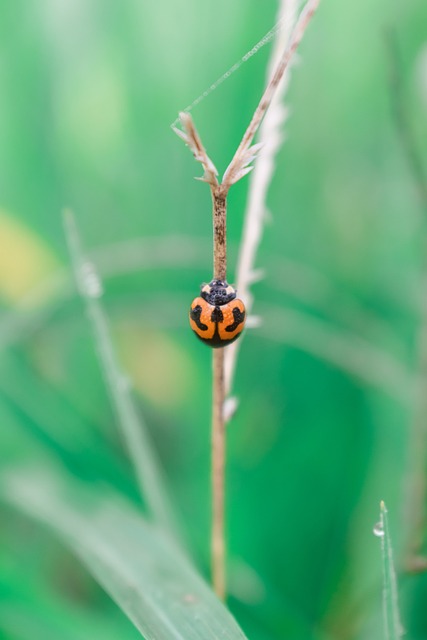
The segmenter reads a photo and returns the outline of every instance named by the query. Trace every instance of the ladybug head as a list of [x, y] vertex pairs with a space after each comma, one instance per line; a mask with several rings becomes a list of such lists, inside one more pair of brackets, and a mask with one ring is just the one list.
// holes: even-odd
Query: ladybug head
[[223, 306], [236, 298], [236, 290], [225, 281], [217, 280], [213, 280], [208, 284], [204, 285], [201, 290], [201, 297], [213, 306]]

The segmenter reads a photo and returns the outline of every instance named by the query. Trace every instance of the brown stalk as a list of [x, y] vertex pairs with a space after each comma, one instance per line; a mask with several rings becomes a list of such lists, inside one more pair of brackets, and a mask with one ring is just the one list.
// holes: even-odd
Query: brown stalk
[[213, 275], [214, 279], [225, 281], [227, 268], [226, 239], [226, 222], [227, 200], [227, 191], [220, 186], [211, 188], [212, 193], [213, 209]]
[[225, 569], [225, 477], [225, 449], [226, 445], [224, 412], [223, 410], [225, 397], [224, 374], [224, 349], [213, 349], [213, 389], [211, 445], [211, 474], [212, 508], [211, 555], [211, 561], [212, 581], [215, 592], [220, 599], [224, 599], [226, 592]]
[[[224, 349], [213, 349], [213, 380], [212, 403], [211, 454], [212, 525], [211, 538], [211, 570], [213, 587], [220, 600], [225, 598], [225, 498], [225, 449], [226, 445], [224, 411], [225, 392], [224, 375]], [[226, 250], [226, 225], [227, 191], [218, 186], [211, 187], [213, 206], [213, 279], [226, 280], [227, 259]]]
[[[253, 139], [270, 104], [274, 94], [291, 60], [301, 41], [307, 27], [319, 4], [320, 0], [309, 0], [303, 9], [292, 33], [288, 47], [285, 50], [268, 84], [254, 113], [251, 121], [234, 156], [223, 177], [222, 184], [229, 187], [250, 171], [252, 167], [245, 170], [242, 176], [242, 157], [245, 161], [245, 157], [250, 151], [250, 146]], [[256, 145], [252, 148], [255, 156], [259, 149]]]
[[[308, 0], [301, 14], [290, 39], [290, 43], [279, 62], [237, 150], [229, 166], [224, 174], [222, 184], [217, 180], [218, 173], [207, 153], [189, 113], [180, 112], [180, 120], [184, 130], [172, 127], [179, 137], [188, 145], [196, 160], [200, 162], [204, 170], [203, 176], [198, 179], [210, 185], [213, 207], [213, 278], [220, 280], [227, 280], [226, 229], [227, 195], [230, 187], [252, 170], [251, 164], [261, 147], [260, 143], [250, 146], [257, 130], [269, 106], [282, 77], [291, 60], [316, 9], [320, 0]], [[225, 490], [225, 425], [224, 412], [225, 390], [224, 363], [224, 349], [213, 349], [212, 442], [212, 515], [211, 548], [212, 581], [215, 592], [221, 599], [225, 598], [226, 590], [225, 567]]]

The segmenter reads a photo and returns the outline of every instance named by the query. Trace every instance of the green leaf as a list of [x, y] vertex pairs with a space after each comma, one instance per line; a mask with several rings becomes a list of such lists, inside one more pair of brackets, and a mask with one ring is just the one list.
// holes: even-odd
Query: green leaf
[[380, 520], [374, 529], [374, 533], [381, 538], [381, 546], [383, 569], [383, 604], [384, 634], [385, 640], [399, 640], [402, 634], [402, 627], [400, 621], [398, 602], [397, 585], [390, 534], [389, 530], [387, 510], [383, 500], [380, 505]]
[[78, 289], [85, 302], [88, 316], [91, 323], [96, 346], [105, 379], [129, 455], [134, 467], [141, 493], [147, 504], [152, 516], [170, 531], [177, 532], [177, 521], [167, 491], [156, 453], [152, 447], [147, 429], [141, 417], [136, 411], [132, 399], [129, 381], [122, 371], [116, 359], [109, 331], [107, 319], [99, 300], [102, 293], [102, 283], [93, 264], [86, 259], [81, 244], [74, 217], [71, 211], [65, 211], [64, 216], [64, 225]]
[[244, 640], [245, 636], [229, 612], [194, 569], [190, 561], [169, 535], [157, 525], [147, 522], [144, 517], [122, 498], [110, 491], [96, 490], [68, 476], [57, 468], [46, 465], [41, 469], [30, 471], [18, 468], [3, 471], [1, 479], [0, 497], [21, 512], [50, 527], [80, 558], [90, 572], [117, 603], [146, 640]]

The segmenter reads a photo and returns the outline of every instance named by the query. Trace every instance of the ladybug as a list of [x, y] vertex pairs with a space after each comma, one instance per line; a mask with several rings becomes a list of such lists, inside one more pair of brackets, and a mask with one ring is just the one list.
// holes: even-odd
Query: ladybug
[[223, 347], [235, 341], [239, 336], [243, 329], [245, 321], [245, 307], [242, 301], [236, 297], [236, 290], [225, 281], [219, 280], [213, 280], [202, 287], [200, 295], [194, 299], [190, 307], [189, 318], [191, 328], [199, 339], [213, 348]]

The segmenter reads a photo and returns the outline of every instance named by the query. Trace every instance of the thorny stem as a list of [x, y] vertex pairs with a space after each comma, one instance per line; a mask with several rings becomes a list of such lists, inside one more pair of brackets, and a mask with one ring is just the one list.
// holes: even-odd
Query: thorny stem
[[213, 588], [220, 599], [225, 599], [225, 522], [224, 513], [225, 491], [225, 425], [223, 408], [225, 398], [224, 375], [224, 349], [213, 349], [213, 399], [212, 422], [212, 447], [211, 451], [212, 459], [211, 477], [212, 487], [212, 524], [211, 547], [211, 565]]

